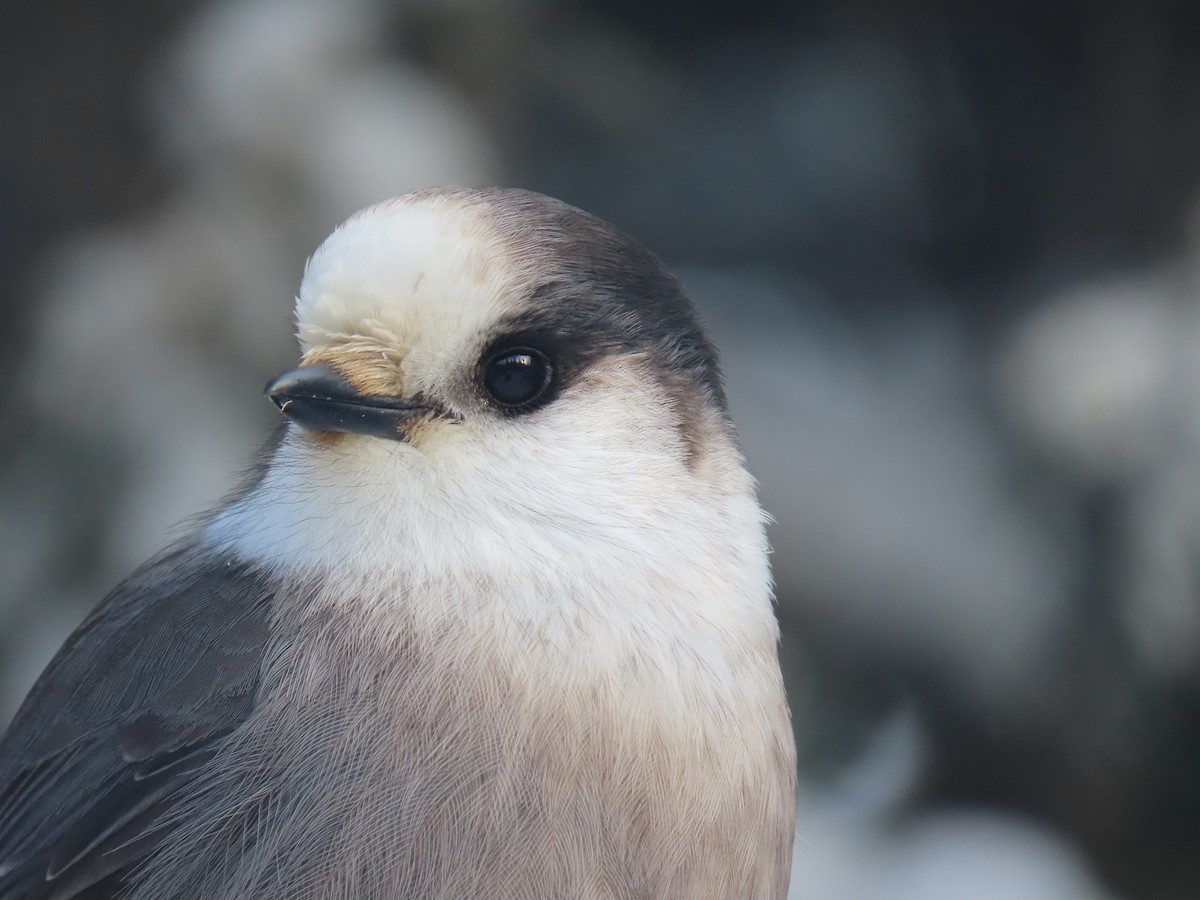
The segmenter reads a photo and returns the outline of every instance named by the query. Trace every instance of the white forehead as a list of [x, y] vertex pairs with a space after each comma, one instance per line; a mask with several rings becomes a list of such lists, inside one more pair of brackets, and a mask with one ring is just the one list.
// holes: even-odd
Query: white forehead
[[297, 297], [296, 312], [298, 335], [302, 351], [359, 337], [411, 346], [437, 334], [451, 340], [480, 333], [514, 306], [513, 287], [520, 269], [493, 227], [483, 204], [460, 195], [417, 196], [384, 202], [355, 214], [325, 240], [310, 260]]

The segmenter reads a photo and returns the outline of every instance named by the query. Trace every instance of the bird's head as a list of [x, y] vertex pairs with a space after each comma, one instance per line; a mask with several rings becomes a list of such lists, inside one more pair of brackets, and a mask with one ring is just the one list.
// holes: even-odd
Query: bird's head
[[298, 519], [317, 515], [294, 507], [303, 499], [322, 509], [354, 508], [353, 522], [370, 524], [373, 535], [398, 530], [432, 534], [444, 525], [440, 545], [508, 533], [499, 544], [535, 548], [548, 535], [637, 543], [665, 522], [746, 521], [741, 531], [759, 552], [762, 524], [727, 412], [716, 355], [675, 279], [640, 244], [593, 216], [542, 195], [513, 190], [438, 189], [400, 197], [357, 213], [325, 240], [308, 265], [295, 306], [302, 365], [269, 382], [266, 391], [291, 424], [258, 493]]
[[454, 467], [453, 456], [484, 454], [494, 460], [571, 462], [572, 478], [603, 479], [616, 491], [622, 462], [636, 475], [653, 474], [659, 491], [684, 478], [711, 479], [713, 463], [727, 462], [733, 446], [716, 356], [678, 285], [653, 255], [606, 223], [558, 201], [520, 190], [440, 190], [405, 196], [360, 212], [332, 234], [310, 260], [296, 306], [303, 365], [274, 379], [265, 390], [296, 427], [312, 453], [408, 455], [410, 466]]

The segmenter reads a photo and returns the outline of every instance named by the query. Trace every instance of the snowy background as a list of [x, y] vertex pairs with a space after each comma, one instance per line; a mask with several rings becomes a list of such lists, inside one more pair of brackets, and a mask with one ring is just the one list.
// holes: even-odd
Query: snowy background
[[224, 492], [276, 421], [259, 387], [295, 359], [289, 313], [305, 257], [331, 227], [362, 204], [424, 185], [505, 183], [550, 192], [611, 220], [666, 258], [685, 281], [724, 351], [731, 401], [770, 511], [787, 668], [803, 766], [793, 897], [808, 900], [1196, 900], [1200, 880], [1200, 6], [1183, 3], [890, 3], [884, 0], [638, 2], [282, 0], [57, 2], [4, 5], [0, 26], [0, 508], [0, 722], [5, 721], [61, 639], [106, 590]]

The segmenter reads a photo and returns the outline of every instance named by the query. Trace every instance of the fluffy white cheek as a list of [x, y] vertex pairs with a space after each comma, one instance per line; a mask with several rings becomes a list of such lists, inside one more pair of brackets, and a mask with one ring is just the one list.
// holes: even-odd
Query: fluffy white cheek
[[674, 592], [697, 597], [715, 592], [735, 605], [746, 601], [769, 612], [769, 589], [761, 513], [729, 435], [723, 432], [706, 450], [725, 461], [713, 469], [725, 474], [718, 486], [689, 464], [688, 449], [670, 405], [617, 372], [603, 388], [564, 397], [540, 413], [508, 418], [476, 412], [460, 425], [435, 421], [420, 429], [412, 444], [355, 436], [320, 441], [295, 430], [282, 445], [260, 488], [219, 516], [210, 527], [210, 538], [282, 568], [355, 571], [384, 585], [399, 577], [411, 581], [459, 573], [468, 578], [516, 578], [555, 609], [582, 584], [611, 587], [613, 595], [631, 600], [630, 617]]

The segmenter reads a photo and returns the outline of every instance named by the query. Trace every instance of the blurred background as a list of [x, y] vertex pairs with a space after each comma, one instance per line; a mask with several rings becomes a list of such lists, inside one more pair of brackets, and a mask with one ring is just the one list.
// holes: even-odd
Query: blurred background
[[372, 201], [432, 183], [513, 184], [551, 193], [607, 218], [662, 255], [684, 280], [723, 350], [733, 411], [771, 513], [785, 662], [801, 753], [801, 801], [793, 895], [798, 900], [1193, 900], [1200, 895], [1200, 4], [698, 0], [689, 3], [383, 0], [52, 0], [3, 6], [0, 16], [0, 655], [0, 723], [6, 720], [62, 638], [112, 585], [222, 495], [276, 421], [259, 387], [295, 359], [289, 312], [307, 254], [345, 215]]

